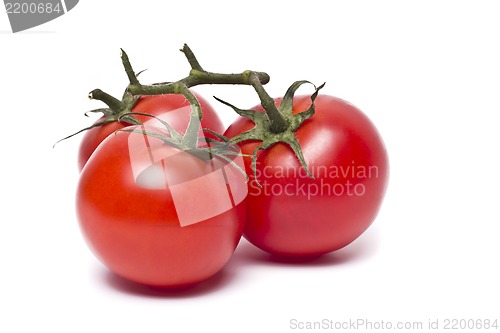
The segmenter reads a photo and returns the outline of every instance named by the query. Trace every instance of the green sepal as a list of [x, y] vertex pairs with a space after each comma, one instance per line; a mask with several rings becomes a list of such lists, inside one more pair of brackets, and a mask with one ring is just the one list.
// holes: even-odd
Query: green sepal
[[96, 122], [92, 125], [82, 129], [57, 141], [53, 146], [54, 147], [60, 142], [75, 136], [85, 131], [89, 130], [93, 128], [99, 127], [104, 125], [116, 121], [114, 120], [108, 119], [104, 119]]
[[219, 133], [207, 128], [203, 128], [203, 131], [212, 135], [213, 135], [221, 141], [227, 143], [229, 143], [229, 139], [223, 135], [222, 135]]
[[318, 87], [316, 87], [315, 91], [311, 96], [311, 103], [310, 107], [306, 110], [292, 116], [291, 129], [291, 130], [295, 132], [303, 123], [306, 120], [310, 118], [314, 115], [315, 111], [315, 106], [314, 102], [318, 95], [320, 89], [324, 88], [325, 83], [324, 83]]
[[180, 147], [176, 141], [171, 138], [164, 135], [143, 129], [141, 129], [142, 125], [138, 125], [138, 126], [131, 128], [130, 127], [122, 129], [117, 130], [117, 132], [124, 132], [135, 133], [149, 136], [160, 140], [166, 143], [176, 147], [182, 149], [182, 147]]
[[175, 142], [182, 142], [183, 136], [178, 132], [174, 129], [165, 121], [156, 116], [150, 114], [138, 112], [130, 112], [122, 116], [128, 116], [139, 115], [153, 118], [157, 120], [164, 126], [165, 126], [169, 134]]
[[98, 108], [100, 109], [96, 109], [85, 112], [84, 115], [87, 117], [89, 117], [89, 113], [101, 113], [107, 118], [109, 118], [113, 116], [113, 111], [110, 110], [112, 109], [106, 108]]
[[300, 80], [302, 81], [297, 81], [292, 84], [288, 89], [285, 94], [281, 103], [278, 109], [281, 113], [287, 116], [291, 116], [292, 115], [293, 107], [293, 100], [295, 93], [299, 88], [301, 86], [304, 84], [312, 84], [312, 83], [306, 80]]
[[238, 108], [235, 106], [229, 103], [214, 96], [215, 99], [221, 103], [232, 108], [238, 115], [242, 116], [251, 120], [255, 123], [259, 123], [266, 120], [263, 118], [266, 118], [265, 113], [250, 109], [246, 110]]

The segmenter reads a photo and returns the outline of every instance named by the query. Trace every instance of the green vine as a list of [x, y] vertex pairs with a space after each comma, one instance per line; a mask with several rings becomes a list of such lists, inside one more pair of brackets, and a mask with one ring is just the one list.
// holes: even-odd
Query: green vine
[[[89, 111], [93, 113], [102, 113], [105, 117], [92, 125], [62, 139], [57, 142], [69, 138], [86, 130], [116, 121], [123, 122], [133, 125], [142, 124], [135, 116], [147, 114], [133, 112], [133, 107], [142, 95], [179, 94], [184, 96], [191, 105], [190, 119], [186, 130], [183, 135], [177, 132], [166, 123], [160, 120], [167, 129], [171, 137], [158, 137], [158, 134], [136, 128], [127, 130], [157, 137], [167, 143], [175, 145], [180, 148], [198, 156], [218, 157], [232, 163], [232, 158], [225, 156], [235, 154], [234, 145], [250, 140], [262, 141], [254, 150], [251, 156], [251, 166], [255, 177], [258, 155], [259, 151], [267, 149], [279, 142], [287, 144], [292, 150], [310, 177], [312, 177], [295, 134], [297, 130], [305, 121], [313, 116], [315, 111], [314, 101], [324, 84], [318, 87], [314, 86], [315, 90], [311, 97], [311, 105], [307, 110], [297, 114], [293, 114], [293, 98], [298, 88], [304, 84], [312, 84], [308, 81], [296, 81], [288, 89], [279, 107], [263, 87], [271, 80], [268, 73], [248, 70], [238, 73], [225, 74], [207, 71], [202, 67], [191, 49], [185, 43], [180, 50], [185, 56], [191, 68], [187, 76], [175, 82], [166, 82], [151, 84], [142, 84], [138, 77], [142, 72], [135, 73], [127, 53], [122, 49], [120, 55], [124, 69], [129, 81], [121, 100], [115, 98], [97, 88], [88, 94], [90, 99], [99, 100], [105, 103], [108, 107]], [[231, 138], [226, 138], [222, 134], [204, 129], [218, 139], [205, 139], [208, 145], [200, 146], [198, 137], [199, 125], [203, 116], [201, 107], [195, 95], [191, 92], [190, 88], [205, 84], [221, 84], [244, 85], [252, 86], [259, 98], [264, 112], [240, 109], [229, 103], [215, 97], [220, 102], [230, 107], [238, 114], [251, 120], [256, 125], [252, 129]]]

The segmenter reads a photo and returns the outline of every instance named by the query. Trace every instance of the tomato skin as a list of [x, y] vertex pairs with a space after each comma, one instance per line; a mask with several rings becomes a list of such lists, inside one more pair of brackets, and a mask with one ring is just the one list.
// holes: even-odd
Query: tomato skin
[[[349, 244], [361, 235], [371, 224], [379, 211], [387, 186], [389, 170], [387, 151], [377, 130], [370, 120], [356, 107], [338, 98], [320, 94], [315, 101], [316, 113], [311, 119], [306, 120], [295, 134], [301, 146], [306, 162], [315, 179], [308, 177], [291, 149], [283, 143], [279, 143], [264, 151], [258, 152], [257, 175], [262, 187], [257, 187], [251, 166], [251, 158], [245, 157], [245, 164], [250, 180], [247, 201], [247, 220], [243, 236], [254, 245], [274, 255], [296, 257], [321, 255], [341, 248]], [[248, 130], [255, 126], [248, 119], [240, 117], [226, 130], [225, 135], [231, 137]], [[309, 96], [295, 96], [293, 114], [305, 111], [310, 105], [311, 101]], [[246, 141], [240, 144], [242, 154], [251, 154], [259, 142]], [[279, 105], [282, 99], [278, 98], [274, 100]], [[262, 111], [261, 106], [253, 108]]]
[[[190, 105], [185, 96], [177, 94], [165, 94], [163, 95], [147, 95], [141, 96], [139, 100], [133, 108], [133, 112], [137, 112], [150, 114], [154, 116], [162, 116], [162, 119], [166, 121], [177, 131], [184, 132], [187, 127], [189, 119], [189, 109], [187, 109]], [[100, 143], [108, 136], [118, 130], [130, 125], [124, 122], [113, 122], [102, 126], [95, 127], [85, 132], [80, 145], [78, 155], [78, 168], [81, 171], [92, 154]], [[222, 133], [224, 129], [222, 122], [213, 107], [202, 97], [198, 94], [194, 93], [198, 100], [202, 109], [203, 117], [201, 124], [203, 127]], [[152, 118], [149, 117], [136, 115], [135, 118], [144, 123]], [[171, 112], [185, 107], [186, 109], [179, 112]], [[98, 121], [104, 119], [101, 117]]]
[[[121, 131], [107, 137], [92, 155], [82, 171], [77, 190], [77, 215], [81, 230], [88, 245], [99, 260], [115, 273], [131, 281], [145, 285], [161, 287], [180, 287], [198, 283], [216, 274], [230, 259], [242, 235], [246, 212], [245, 199], [223, 212], [196, 223], [181, 226], [179, 203], [174, 200], [173, 187], [162, 178], [155, 179], [155, 174], [149, 177], [154, 186], [141, 184], [137, 175], [137, 167], [161, 165], [166, 158], [152, 164], [149, 156], [166, 156], [176, 149], [153, 138], [146, 138], [147, 144], [131, 146], [131, 135], [146, 137], [142, 134]], [[207, 163], [182, 151], [169, 165], [169, 171], [179, 182], [205, 175]], [[214, 189], [213, 182], [206, 181], [200, 184], [201, 188], [180, 199], [189, 207], [194, 206], [210, 209], [211, 202], [228, 200], [219, 196], [227, 186], [224, 182], [222, 191]], [[241, 174], [242, 181], [233, 183], [232, 192], [240, 191], [240, 198], [246, 195], [247, 187]], [[162, 172], [167, 172], [166, 166]]]

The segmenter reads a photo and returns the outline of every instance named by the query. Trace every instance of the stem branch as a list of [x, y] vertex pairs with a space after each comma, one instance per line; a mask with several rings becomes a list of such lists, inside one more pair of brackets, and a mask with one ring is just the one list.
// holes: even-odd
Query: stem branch
[[199, 63], [191, 49], [189, 48], [187, 44], [184, 44], [182, 49], [180, 51], [184, 53], [192, 69], [202, 71], [204, 71], [200, 64]]
[[123, 102], [108, 94], [99, 89], [95, 89], [89, 93], [88, 97], [91, 99], [99, 100], [105, 103], [111, 110], [118, 111], [124, 108], [124, 104]]
[[138, 85], [140, 84], [134, 71], [129, 60], [128, 56], [124, 50], [120, 49], [121, 50], [121, 54], [120, 55], [122, 59], [122, 63], [125, 69], [125, 71], [129, 79], [130, 84], [134, 84]]

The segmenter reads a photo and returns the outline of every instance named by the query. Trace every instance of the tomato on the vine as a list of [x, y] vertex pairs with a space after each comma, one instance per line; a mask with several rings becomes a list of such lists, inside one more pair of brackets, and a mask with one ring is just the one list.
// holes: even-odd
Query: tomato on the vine
[[[167, 122], [177, 131], [182, 131], [186, 129], [189, 121], [191, 108], [190, 104], [182, 94], [163, 94], [159, 95], [142, 95], [130, 111], [138, 113], [143, 113], [158, 117]], [[82, 170], [87, 161], [100, 143], [108, 136], [115, 131], [131, 125], [125, 121], [114, 121], [103, 125], [91, 128], [84, 134], [79, 148], [78, 157], [78, 169]], [[194, 93], [201, 107], [203, 115], [201, 126], [219, 133], [223, 132], [224, 127], [219, 117], [213, 107], [202, 97], [198, 94]], [[141, 115], [133, 115], [134, 118], [141, 122], [149, 121], [152, 118]], [[102, 118], [96, 121], [100, 121], [104, 118]]]
[[165, 130], [145, 123], [130, 130], [125, 129], [107, 137], [91, 156], [82, 171], [77, 190], [77, 215], [82, 232], [88, 244], [95, 254], [110, 270], [127, 279], [145, 285], [164, 287], [176, 287], [190, 285], [200, 282], [216, 274], [230, 259], [242, 235], [245, 218], [245, 198], [248, 191], [244, 173], [227, 160], [214, 158], [205, 158], [190, 151], [184, 151], [161, 140], [156, 135], [168, 136]]
[[[389, 169], [387, 153], [381, 137], [370, 119], [354, 106], [338, 98], [318, 94], [325, 84], [317, 87], [311, 96], [294, 96], [297, 89], [310, 81], [294, 81], [282, 98], [271, 99], [263, 87], [270, 79], [266, 73], [247, 70], [239, 74], [223, 74], [204, 70], [188, 46], [181, 48], [191, 67], [189, 75], [179, 81], [145, 85], [140, 83], [127, 55], [122, 49], [121, 58], [129, 82], [121, 101], [95, 88], [88, 97], [104, 102], [109, 108], [91, 110], [105, 115], [88, 128], [80, 146], [78, 163], [81, 171], [77, 192], [77, 215], [83, 235], [96, 256], [112, 271], [129, 280], [150, 286], [177, 287], [195, 284], [215, 275], [230, 259], [242, 235], [259, 248], [275, 255], [302, 257], [321, 255], [344, 247], [360, 236], [376, 218], [386, 191]], [[241, 84], [253, 86], [262, 104], [250, 110], [240, 109], [217, 98], [241, 116], [222, 134], [222, 123], [212, 107], [201, 97], [193, 94], [190, 88], [202, 84]]]
[[[245, 157], [245, 165], [250, 178], [247, 215], [244, 237], [259, 248], [275, 255], [290, 256], [312, 256], [324, 254], [344, 247], [361, 235], [373, 222], [381, 206], [388, 180], [388, 156], [380, 135], [372, 122], [357, 108], [341, 99], [325, 95], [318, 95], [314, 102], [315, 106], [315, 115], [304, 121], [294, 135], [300, 144], [305, 161], [313, 178], [309, 177], [291, 147], [282, 143], [277, 143], [265, 150], [258, 152], [254, 171], [251, 157]], [[225, 132], [226, 136], [233, 137], [252, 129], [256, 125], [247, 118], [239, 117]], [[293, 100], [293, 114], [297, 114], [307, 109], [311, 104], [311, 96], [295, 96]], [[259, 142], [250, 140], [239, 143], [243, 154], [252, 155]], [[284, 98], [275, 98], [276, 105], [280, 105]], [[260, 105], [255, 110], [263, 110]]]

